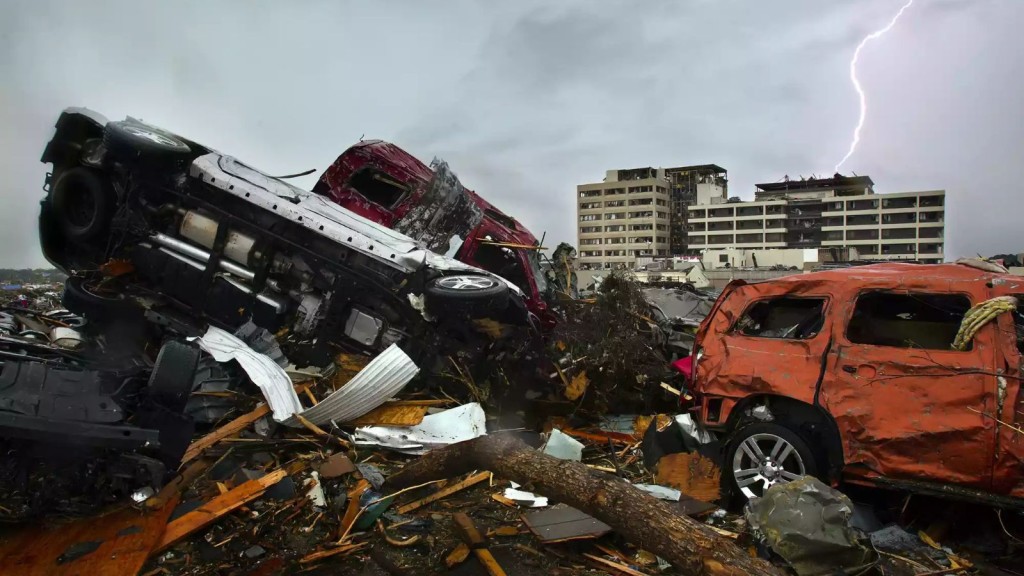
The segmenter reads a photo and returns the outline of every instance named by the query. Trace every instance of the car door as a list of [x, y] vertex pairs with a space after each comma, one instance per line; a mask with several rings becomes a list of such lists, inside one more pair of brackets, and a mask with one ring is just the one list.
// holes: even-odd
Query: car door
[[841, 319], [834, 331], [835, 342], [827, 360], [826, 373], [821, 386], [820, 401], [834, 417], [842, 437], [847, 475], [958, 484], [986, 490], [991, 486], [995, 430], [992, 420], [981, 413], [992, 413], [996, 383], [993, 375], [995, 329], [991, 323], [982, 328], [964, 352], [950, 348], [963, 317], [973, 302], [970, 294], [940, 289], [933, 287], [862, 290], [844, 304]]
[[780, 395], [811, 403], [829, 338], [824, 323], [831, 300], [827, 293], [801, 291], [788, 283], [736, 285], [727, 296], [723, 295], [701, 329], [696, 391], [705, 396], [717, 396], [725, 399], [721, 410], [705, 408], [705, 423], [713, 426], [726, 422], [733, 404], [750, 395]]

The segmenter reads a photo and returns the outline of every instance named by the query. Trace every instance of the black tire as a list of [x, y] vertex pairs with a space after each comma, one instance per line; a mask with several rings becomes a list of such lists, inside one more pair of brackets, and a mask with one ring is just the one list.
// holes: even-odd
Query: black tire
[[200, 357], [200, 351], [195, 347], [179, 341], [168, 341], [160, 349], [150, 376], [147, 390], [149, 397], [159, 405], [174, 413], [180, 413], [185, 409], [192, 387]]
[[109, 181], [94, 170], [86, 167], [76, 167], [60, 173], [52, 187], [49, 201], [58, 225], [65, 238], [76, 243], [94, 240], [105, 232], [115, 211], [116, 199]]
[[187, 159], [191, 153], [191, 149], [184, 141], [170, 133], [134, 120], [108, 122], [104, 131], [104, 144], [110, 157], [121, 162], [143, 164], [173, 164]]
[[62, 297], [62, 303], [65, 308], [92, 321], [99, 321], [117, 319], [124, 319], [138, 312], [139, 308], [122, 293], [110, 294], [96, 293], [90, 289], [85, 278], [76, 276], [67, 279]]
[[[737, 431], [730, 440], [725, 452], [722, 464], [721, 484], [723, 499], [733, 510], [743, 506], [750, 498], [741, 488], [735, 474], [737, 452], [741, 450], [744, 443], [752, 439], [762, 447], [762, 452], [766, 448], [770, 449], [773, 441], [768, 436], [778, 438], [789, 444], [793, 450], [781, 463], [789, 474], [796, 474], [799, 468], [793, 465], [793, 453], [798, 457], [803, 470], [803, 476], [808, 475], [818, 477], [821, 468], [815, 456], [816, 452], [801, 435], [782, 424], [771, 422], [749, 424]], [[762, 495], [765, 487], [763, 480], [747, 487], [757, 493], [759, 487]], [[742, 460], [749, 460], [749, 453], [745, 456], [741, 455]], [[794, 478], [785, 478], [781, 481], [789, 482]], [[750, 478], [744, 474], [744, 479]]]
[[478, 318], [495, 314], [504, 310], [508, 304], [509, 296], [509, 287], [499, 279], [489, 276], [470, 274], [456, 274], [436, 278], [428, 282], [425, 288], [426, 304], [432, 315], [441, 316], [450, 314], [465, 315]]

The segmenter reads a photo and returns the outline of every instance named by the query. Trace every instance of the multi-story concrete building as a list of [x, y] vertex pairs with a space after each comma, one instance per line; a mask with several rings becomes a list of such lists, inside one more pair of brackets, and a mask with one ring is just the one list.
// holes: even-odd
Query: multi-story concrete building
[[669, 229], [669, 188], [664, 169], [647, 167], [632, 169], [606, 171], [605, 182], [577, 185], [578, 262], [581, 269], [631, 268], [637, 256], [670, 256]]
[[875, 194], [872, 180], [866, 176], [844, 177], [837, 175], [832, 178], [757, 184], [754, 202], [728, 202], [724, 195], [712, 199], [708, 205], [691, 205], [687, 217], [688, 251], [695, 252], [711, 248], [784, 248], [855, 247], [861, 258], [872, 260], [914, 260], [940, 263], [944, 257], [944, 190], [887, 194]]
[[713, 198], [726, 198], [728, 194], [728, 175], [726, 169], [713, 164], [669, 168], [664, 171], [669, 183], [670, 197], [670, 253], [674, 255], [688, 254], [687, 233], [687, 219], [689, 206], [697, 204], [711, 204]]

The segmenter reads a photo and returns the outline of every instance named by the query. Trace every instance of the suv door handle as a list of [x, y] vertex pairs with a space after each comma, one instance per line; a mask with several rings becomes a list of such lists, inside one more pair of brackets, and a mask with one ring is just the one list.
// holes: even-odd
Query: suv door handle
[[842, 365], [842, 370], [846, 372], [851, 374], [855, 374], [857, 372], [857, 368], [855, 366], [849, 365], [844, 365], [843, 367]]

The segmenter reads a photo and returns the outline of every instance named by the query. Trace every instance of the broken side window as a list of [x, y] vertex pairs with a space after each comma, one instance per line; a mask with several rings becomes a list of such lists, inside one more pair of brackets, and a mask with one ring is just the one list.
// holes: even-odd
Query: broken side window
[[358, 171], [350, 177], [349, 185], [356, 190], [368, 200], [386, 208], [393, 208], [408, 190], [408, 187], [392, 179], [375, 169], [371, 168], [365, 168]]
[[746, 336], [785, 339], [809, 339], [818, 334], [823, 326], [826, 298], [805, 298], [784, 296], [758, 301], [751, 304], [736, 324], [733, 330]]
[[950, 350], [965, 314], [971, 306], [968, 296], [957, 294], [911, 293], [897, 293], [882, 291], [873, 291], [859, 294], [847, 330], [847, 338], [853, 343], [885, 346], [939, 350]]

